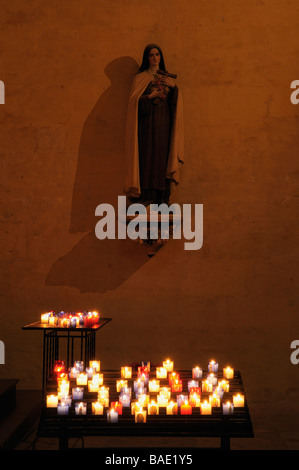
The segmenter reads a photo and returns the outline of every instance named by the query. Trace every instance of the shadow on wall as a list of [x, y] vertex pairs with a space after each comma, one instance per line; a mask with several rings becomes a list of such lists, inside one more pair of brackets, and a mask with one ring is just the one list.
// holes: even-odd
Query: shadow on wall
[[123, 240], [98, 240], [95, 236], [95, 226], [98, 219], [95, 215], [95, 208], [102, 203], [108, 203], [113, 205], [117, 216], [117, 196], [123, 194], [124, 169], [125, 127], [129, 94], [133, 77], [139, 68], [135, 60], [129, 57], [121, 57], [109, 63], [105, 69], [106, 74], [112, 83], [99, 99], [84, 124], [80, 141], [77, 169], [74, 186], [70, 229], [71, 233], [87, 233], [79, 243], [68, 253], [58, 260], [52, 267], [46, 279], [46, 285], [58, 286], [63, 285], [77, 288], [82, 292], [96, 292], [100, 293], [117, 288], [121, 284], [149, 260], [144, 246], [129, 239]]

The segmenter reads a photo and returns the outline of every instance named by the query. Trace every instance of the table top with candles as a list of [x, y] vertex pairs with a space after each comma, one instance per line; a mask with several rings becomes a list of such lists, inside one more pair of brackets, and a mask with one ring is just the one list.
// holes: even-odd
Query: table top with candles
[[[159, 408], [159, 412], [152, 415], [148, 413], [145, 421], [139, 423], [132, 414], [131, 407], [123, 407], [118, 420], [114, 423], [107, 421], [107, 412], [110, 406], [105, 406], [103, 414], [97, 415], [92, 414], [92, 403], [97, 401], [98, 393], [89, 391], [86, 385], [82, 402], [87, 404], [87, 415], [76, 415], [74, 403], [70, 408], [68, 415], [59, 415], [54, 407], [47, 408], [46, 403], [43, 403], [38, 431], [38, 436], [45, 437], [61, 437], [63, 432], [68, 437], [101, 436], [132, 436], [205, 437], [254, 437], [253, 429], [246, 396], [240, 371], [234, 370], [233, 378], [227, 380], [222, 369], [215, 374], [220, 382], [226, 379], [229, 383], [229, 390], [224, 392], [220, 406], [211, 406], [210, 413], [202, 412], [200, 407], [192, 407], [191, 413], [182, 414], [179, 408], [177, 414], [168, 414], [165, 406]], [[120, 395], [115, 382], [121, 379], [121, 368], [117, 370], [101, 370], [103, 377], [103, 385], [109, 389], [109, 402], [120, 402]], [[171, 391], [171, 399], [176, 403], [178, 395], [189, 395], [188, 383], [197, 380], [192, 377], [192, 369], [176, 371], [182, 382], [182, 389], [179, 393]], [[243, 406], [235, 406], [232, 414], [225, 414], [222, 408], [222, 403], [233, 402], [236, 395], [244, 398]], [[137, 371], [133, 369], [132, 377], [128, 379], [127, 387], [132, 387], [132, 402], [134, 402], [134, 383], [137, 379]], [[206, 404], [202, 407], [209, 409], [209, 397], [211, 393], [201, 391], [200, 402]], [[57, 392], [57, 383], [54, 377], [47, 392], [50, 396]], [[147, 380], [156, 380], [156, 367], [151, 368]], [[159, 378], [161, 388], [169, 386], [169, 377], [163, 379]], [[209, 370], [203, 370], [203, 377], [198, 380], [200, 388], [202, 381], [206, 380], [210, 372]], [[76, 379], [70, 379], [70, 389], [76, 388]], [[150, 396], [150, 404], [152, 399], [156, 400], [157, 393], [147, 392]], [[147, 404], [143, 409], [148, 411]], [[237, 398], [236, 405], [240, 403]]]
[[63, 331], [67, 330], [78, 331], [92, 331], [97, 330], [105, 325], [109, 322], [112, 321], [112, 318], [100, 318], [97, 324], [90, 326], [79, 325], [75, 326], [68, 326], [68, 327], [60, 325], [52, 325], [48, 323], [42, 323], [41, 321], [37, 321], [26, 325], [21, 328], [24, 330], [52, 330]]

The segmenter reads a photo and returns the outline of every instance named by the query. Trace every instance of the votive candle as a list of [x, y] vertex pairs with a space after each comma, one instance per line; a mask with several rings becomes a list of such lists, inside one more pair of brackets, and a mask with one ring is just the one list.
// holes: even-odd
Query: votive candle
[[201, 402], [200, 410], [202, 415], [210, 415], [212, 412], [212, 408], [211, 404], [206, 401], [202, 403]]
[[92, 414], [95, 415], [103, 415], [103, 411], [104, 409], [103, 405], [100, 402], [96, 401], [98, 402], [93, 402], [92, 405]]
[[223, 377], [227, 379], [232, 379], [234, 376], [234, 369], [229, 366], [225, 367], [227, 368], [223, 368]]
[[240, 394], [238, 394], [233, 396], [233, 401], [234, 407], [244, 407], [244, 395]]

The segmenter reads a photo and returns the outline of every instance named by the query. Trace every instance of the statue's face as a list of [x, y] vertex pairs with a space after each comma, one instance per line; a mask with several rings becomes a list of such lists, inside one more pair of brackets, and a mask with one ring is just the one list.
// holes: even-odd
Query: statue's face
[[150, 50], [149, 55], [149, 66], [152, 67], [158, 67], [160, 62], [160, 53], [158, 49], [156, 48], [154, 48]]

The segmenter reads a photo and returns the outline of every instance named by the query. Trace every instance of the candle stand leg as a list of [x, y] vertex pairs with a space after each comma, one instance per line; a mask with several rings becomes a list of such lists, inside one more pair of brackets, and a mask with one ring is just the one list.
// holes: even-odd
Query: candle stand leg
[[68, 437], [64, 436], [60, 436], [59, 439], [59, 450], [67, 450], [68, 448]]
[[222, 436], [221, 439], [221, 449], [224, 450], [230, 450], [230, 437], [228, 436]]

